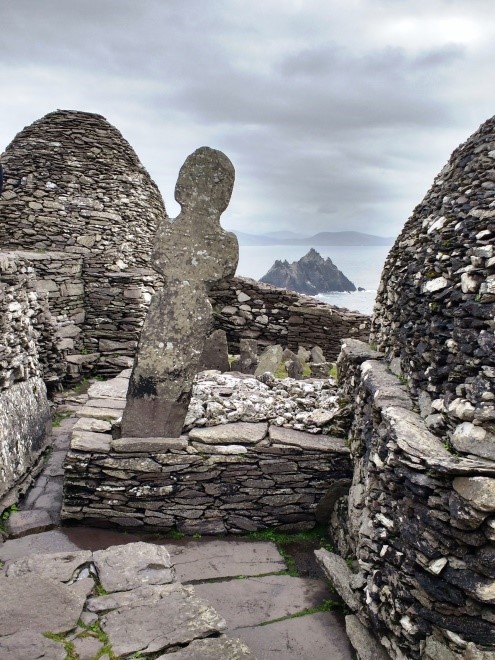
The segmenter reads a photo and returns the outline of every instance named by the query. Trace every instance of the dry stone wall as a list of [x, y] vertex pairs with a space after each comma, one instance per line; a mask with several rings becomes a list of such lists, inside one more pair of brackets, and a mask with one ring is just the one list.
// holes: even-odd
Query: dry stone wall
[[353, 482], [348, 496], [342, 499], [334, 511], [331, 530], [341, 555], [354, 563], [354, 574], [339, 557], [327, 556], [330, 573], [338, 583], [349, 585], [340, 592], [361, 621], [373, 631], [392, 658], [403, 659], [423, 658], [456, 660], [461, 658], [486, 659], [495, 651], [495, 461], [475, 456], [461, 456], [450, 453], [441, 440], [429, 431], [406, 387], [388, 369], [384, 357], [361, 342], [346, 341], [337, 365], [346, 395], [355, 402], [355, 416], [349, 437], [354, 469]]
[[[379, 350], [385, 351], [395, 370], [400, 369], [414, 393], [420, 400], [429, 428], [440, 435], [445, 431], [461, 453], [489, 451], [495, 457], [495, 436], [493, 432], [495, 421], [495, 337], [494, 333], [495, 303], [495, 118], [492, 118], [454, 152], [422, 202], [415, 209], [387, 258], [376, 302], [372, 338]], [[490, 436], [491, 451], [487, 449], [487, 437], [482, 444], [477, 439], [483, 434]]]
[[[41, 377], [44, 362], [48, 364], [55, 361], [55, 356], [60, 357], [54, 336], [54, 329], [45, 294], [37, 292], [35, 275], [31, 266], [20, 257], [0, 253], [0, 509], [16, 500], [16, 492], [27, 486], [30, 471], [37, 462], [46, 445], [51, 416], [44, 383]], [[44, 350], [40, 356], [39, 349], [41, 345]]]
[[86, 430], [90, 425], [82, 424], [75, 430], [65, 464], [63, 518], [98, 525], [110, 525], [154, 531], [167, 531], [174, 528], [188, 534], [198, 533], [205, 534], [237, 533], [275, 527], [286, 532], [310, 529], [315, 526], [317, 506], [333, 483], [349, 477], [349, 455], [343, 439], [291, 430], [262, 423], [238, 422], [214, 427], [192, 429], [188, 435], [171, 439], [131, 438], [112, 440], [111, 434]]
[[341, 340], [345, 337], [367, 340], [369, 336], [370, 321], [369, 317], [360, 313], [322, 303], [313, 298], [246, 278], [236, 277], [218, 284], [209, 294], [214, 308], [215, 328], [226, 330], [231, 352], [238, 352], [239, 338], [256, 339], [261, 348], [273, 344], [280, 344], [296, 351], [300, 345], [308, 349], [317, 345], [322, 348], [327, 360], [332, 361], [339, 355]]

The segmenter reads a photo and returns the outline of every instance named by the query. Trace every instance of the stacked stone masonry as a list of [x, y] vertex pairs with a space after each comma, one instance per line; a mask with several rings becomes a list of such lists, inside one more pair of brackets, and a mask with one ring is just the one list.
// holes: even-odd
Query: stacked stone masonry
[[460, 451], [465, 451], [468, 444], [476, 452], [482, 427], [492, 438], [491, 457], [495, 457], [493, 427], [495, 420], [495, 330], [495, 118], [492, 118], [456, 150], [408, 221], [387, 258], [377, 298], [371, 339], [403, 373], [416, 397], [421, 398], [421, 407], [432, 415], [427, 422], [432, 431], [462, 438]]
[[65, 465], [64, 501], [62, 515], [64, 519], [82, 521], [87, 524], [108, 525], [152, 531], [166, 531], [175, 528], [188, 534], [208, 534], [237, 533], [275, 527], [286, 532], [310, 529], [315, 526], [317, 506], [332, 484], [350, 477], [349, 451], [342, 439], [285, 429], [262, 423], [239, 422], [222, 426], [192, 429], [186, 437], [168, 439], [147, 439], [125, 438], [114, 441], [109, 433], [75, 430]]
[[[54, 332], [45, 294], [37, 292], [35, 275], [30, 265], [20, 257], [0, 253], [0, 508], [15, 501], [18, 493], [28, 486], [30, 471], [34, 469], [46, 445], [46, 433], [49, 428], [51, 416], [46, 394], [46, 388], [41, 376], [44, 366], [54, 363], [61, 357]], [[39, 346], [44, 349], [40, 355]]]
[[214, 309], [215, 321], [215, 328], [226, 330], [231, 352], [238, 352], [239, 338], [256, 339], [261, 347], [277, 343], [296, 351], [300, 345], [308, 349], [317, 346], [321, 347], [327, 360], [333, 361], [338, 357], [342, 338], [350, 337], [366, 341], [369, 337], [370, 323], [369, 317], [360, 313], [322, 303], [314, 298], [245, 278], [237, 277], [219, 284], [210, 294]]
[[331, 532], [340, 554], [354, 562], [355, 573], [347, 576], [351, 594], [342, 593], [361, 621], [373, 631], [392, 658], [489, 658], [495, 649], [495, 462], [472, 455], [462, 456], [450, 453], [441, 440], [428, 430], [405, 386], [388, 369], [382, 355], [361, 342], [347, 341], [337, 364], [346, 395], [355, 402], [355, 416], [349, 437], [354, 469], [353, 482], [348, 496], [340, 500], [332, 515]]

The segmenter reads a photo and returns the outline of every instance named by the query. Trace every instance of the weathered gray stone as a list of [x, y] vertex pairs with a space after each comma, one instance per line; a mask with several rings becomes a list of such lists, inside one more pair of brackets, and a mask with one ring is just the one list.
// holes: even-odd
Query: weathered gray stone
[[10, 537], [15, 538], [51, 529], [55, 526], [52, 518], [48, 512], [44, 510], [23, 510], [14, 512], [10, 515], [6, 525], [7, 531]]
[[67, 654], [65, 648], [62, 643], [49, 639], [44, 636], [42, 632], [36, 632], [29, 630], [22, 630], [11, 635], [3, 636], [0, 637], [0, 659], [5, 660], [65, 660]]
[[73, 427], [73, 432], [80, 431], [88, 431], [96, 433], [111, 433], [112, 426], [110, 422], [104, 420], [91, 418], [87, 417], [82, 417], [77, 420]]
[[112, 450], [118, 453], [131, 453], [135, 452], [158, 453], [164, 453], [172, 450], [181, 449], [186, 449], [188, 445], [188, 440], [186, 436], [171, 438], [154, 438], [150, 437], [146, 438], [121, 438], [112, 440], [111, 445]]
[[322, 350], [319, 346], [315, 346], [311, 349], [310, 354], [310, 361], [313, 363], [321, 364], [322, 363], [326, 363], [326, 359], [324, 354]]
[[106, 433], [75, 430], [72, 436], [71, 443], [71, 449], [79, 451], [106, 453], [110, 451], [110, 448], [112, 439], [111, 435]]
[[193, 541], [183, 546], [170, 546], [169, 548], [174, 566], [176, 570], [177, 578], [180, 582], [190, 582], [198, 580], [217, 579], [242, 575], [247, 576], [260, 575], [285, 570], [286, 566], [274, 543], [213, 540], [200, 543]]
[[90, 551], [68, 552], [35, 555], [24, 557], [14, 560], [8, 561], [4, 567], [4, 571], [7, 577], [18, 577], [30, 574], [34, 574], [40, 577], [62, 582], [68, 582], [72, 580], [82, 566], [90, 561], [92, 556]]
[[75, 652], [79, 660], [92, 660], [96, 657], [103, 647], [103, 643], [96, 637], [86, 637], [78, 638], [76, 637], [73, 642]]
[[453, 482], [453, 487], [458, 494], [472, 506], [476, 509], [486, 512], [491, 512], [495, 511], [495, 478], [491, 478], [478, 476], [479, 477], [456, 477]]
[[351, 647], [341, 632], [339, 620], [332, 612], [321, 612], [305, 616], [286, 620], [261, 627], [245, 627], [235, 630], [234, 634], [242, 639], [248, 646], [257, 658], [269, 660], [288, 660], [292, 658], [299, 660], [314, 660], [318, 658], [332, 660], [351, 660], [353, 656]]
[[346, 445], [344, 439], [325, 435], [317, 435], [292, 429], [270, 425], [269, 430], [269, 436], [272, 443], [286, 444], [300, 447], [306, 450], [313, 450], [345, 454], [349, 454], [349, 449]]
[[184, 648], [178, 651], [160, 656], [156, 660], [256, 660], [254, 655], [250, 651], [248, 647], [239, 639], [230, 639], [224, 636], [217, 638], [199, 639], [193, 641]]
[[20, 577], [6, 577], [0, 578], [0, 636], [13, 635], [24, 628], [34, 632], [48, 632], [59, 633], [75, 628], [82, 611], [85, 600], [86, 594], [77, 588], [61, 584], [52, 580], [30, 574]]
[[128, 378], [124, 378], [123, 373], [119, 377], [103, 382], [96, 382], [91, 385], [88, 390], [88, 396], [93, 399], [105, 398], [116, 399], [125, 399], [126, 394], [128, 387]]
[[175, 572], [166, 548], [142, 542], [138, 542], [125, 545], [116, 546], [94, 552], [93, 560], [98, 572], [100, 582], [107, 592], [126, 591], [145, 585], [160, 585], [172, 583], [175, 578]]
[[266, 575], [246, 579], [195, 585], [195, 592], [208, 602], [227, 620], [230, 630], [237, 628], [257, 625], [292, 615], [303, 610], [318, 607], [326, 600], [330, 599], [330, 593], [324, 584], [318, 579], [303, 578], [284, 575]]
[[219, 370], [221, 373], [230, 371], [227, 336], [224, 330], [217, 329], [207, 337], [204, 345], [202, 354], [199, 365], [199, 370]]
[[346, 632], [354, 649], [358, 655], [359, 660], [389, 660], [390, 657], [384, 648], [373, 635], [359, 620], [355, 615], [347, 615], [345, 619]]
[[258, 362], [257, 347], [257, 341], [254, 339], [241, 338], [239, 342], [239, 349], [240, 353], [239, 357], [239, 361], [236, 365], [236, 367], [240, 372], [248, 374], [254, 374]]
[[269, 346], [263, 351], [259, 357], [257, 366], [254, 373], [256, 377], [268, 372], [274, 374], [280, 366], [282, 361], [283, 347], [277, 344], [273, 346]]
[[336, 590], [347, 605], [352, 611], [357, 611], [359, 607], [359, 603], [357, 598], [350, 586], [353, 578], [353, 575], [346, 563], [341, 557], [322, 548], [315, 551], [315, 555], [318, 562]]
[[114, 652], [119, 657], [139, 652], [146, 653], [154, 653], [178, 646], [186, 645], [196, 639], [217, 634], [225, 629], [226, 624], [206, 602], [195, 596], [193, 590], [178, 584], [140, 587], [130, 592], [117, 593], [92, 599], [89, 608], [97, 607], [99, 611], [111, 610], [101, 617], [101, 627], [107, 635]]
[[464, 422], [457, 426], [451, 438], [451, 442], [454, 448], [458, 451], [490, 459], [495, 461], [495, 434], [491, 433], [486, 429], [480, 426], [476, 426], [469, 422]]
[[131, 378], [122, 423], [122, 436], [127, 437], [178, 437], [182, 430], [191, 394], [192, 382], [197, 369], [211, 320], [211, 304], [206, 296], [213, 283], [234, 274], [238, 259], [238, 245], [235, 235], [222, 230], [219, 223], [220, 214], [228, 207], [234, 181], [234, 168], [226, 156], [220, 152], [204, 147], [189, 156], [181, 169], [176, 186], [175, 196], [181, 207], [181, 214], [174, 220], [163, 220], [159, 226], [152, 255], [152, 266], [167, 279], [167, 286], [153, 296], [141, 333], [139, 345]]
[[259, 442], [266, 436], [268, 425], [263, 423], [235, 422], [237, 423], [201, 428], [195, 428], [190, 431], [189, 436], [191, 440], [196, 440], [208, 444], [255, 444]]

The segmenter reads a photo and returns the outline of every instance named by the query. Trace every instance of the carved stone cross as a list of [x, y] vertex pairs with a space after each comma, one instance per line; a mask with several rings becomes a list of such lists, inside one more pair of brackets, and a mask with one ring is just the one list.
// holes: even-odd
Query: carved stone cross
[[163, 219], [157, 231], [152, 257], [152, 267], [164, 276], [166, 285], [153, 296], [142, 330], [128, 390], [126, 405], [122, 421], [122, 437], [177, 437], [181, 434], [191, 395], [193, 380], [196, 373], [206, 337], [211, 325], [211, 305], [208, 298], [208, 293], [213, 283], [234, 275], [238, 261], [238, 242], [234, 234], [224, 231], [220, 225], [220, 215], [227, 208], [233, 188], [235, 173], [232, 163], [222, 152], [203, 146], [188, 157], [180, 171], [175, 190], [175, 199], [181, 206], [181, 212], [176, 219]]

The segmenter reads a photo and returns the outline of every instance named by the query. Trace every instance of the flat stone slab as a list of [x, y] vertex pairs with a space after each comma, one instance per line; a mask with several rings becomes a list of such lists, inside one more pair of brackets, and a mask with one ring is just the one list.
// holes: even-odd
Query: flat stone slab
[[266, 435], [268, 426], [267, 423], [241, 422], [201, 428], [193, 428], [189, 433], [190, 440], [197, 440], [203, 443], [210, 444], [226, 444], [230, 445], [237, 444], [255, 444], [262, 440]]
[[118, 419], [122, 416], [122, 409], [109, 408], [91, 407], [85, 405], [75, 411], [75, 415], [80, 418], [81, 417], [89, 417], [97, 419], [102, 419], [106, 421], [114, 421]]
[[112, 426], [109, 421], [91, 418], [86, 418], [82, 417], [84, 418], [79, 418], [73, 427], [73, 431], [88, 431], [98, 433], [110, 433]]
[[329, 612], [321, 612], [297, 618], [289, 619], [261, 627], [252, 627], [240, 628], [235, 631], [235, 635], [241, 638], [248, 646], [256, 657], [260, 660], [353, 660], [352, 651], [337, 617]]
[[86, 597], [85, 590], [61, 584], [49, 579], [30, 574], [19, 577], [0, 577], [0, 636], [11, 635], [23, 629], [35, 632], [48, 632], [59, 633], [75, 628], [82, 611]]
[[142, 587], [128, 592], [119, 592], [106, 596], [90, 599], [88, 606], [89, 611], [107, 612], [101, 617], [101, 627], [108, 636], [114, 653], [119, 657], [139, 652], [148, 653], [163, 651], [171, 647], [189, 644], [194, 640], [223, 632], [226, 626], [225, 621], [204, 601], [196, 596], [192, 588], [176, 584]]
[[230, 631], [239, 627], [254, 626], [295, 614], [304, 610], [321, 606], [325, 600], [329, 600], [331, 595], [325, 584], [321, 580], [297, 577], [286, 575], [266, 575], [261, 577], [254, 577], [241, 580], [200, 584], [194, 586], [196, 593], [210, 603], [226, 620]]
[[63, 644], [47, 638], [40, 632], [34, 632], [30, 630], [23, 630], [11, 635], [0, 637], [0, 660], [25, 660], [29, 659], [58, 660], [65, 660], [67, 655]]
[[390, 657], [384, 648], [373, 635], [359, 620], [355, 615], [347, 615], [345, 619], [346, 632], [353, 647], [359, 655], [360, 660], [389, 660]]
[[183, 582], [241, 576], [252, 576], [286, 570], [286, 565], [276, 547], [274, 543], [212, 540], [201, 542], [189, 542], [184, 547], [169, 546], [171, 557], [176, 570], [177, 580]]
[[112, 437], [111, 434], [87, 431], [75, 431], [72, 436], [70, 448], [74, 450], [80, 451], [95, 452], [108, 453], [110, 449]]
[[96, 382], [89, 387], [87, 393], [90, 399], [124, 399], [124, 404], [129, 382], [128, 378], [124, 377], [121, 373], [118, 377], [102, 382]]
[[176, 652], [159, 656], [158, 660], [256, 660], [255, 656], [249, 650], [245, 643], [238, 639], [230, 639], [223, 636], [219, 638], [211, 638], [195, 640], [186, 647]]
[[33, 534], [16, 539], [10, 539], [0, 545], [0, 561], [5, 561], [35, 554], [43, 554], [57, 552], [72, 552], [80, 550], [80, 546], [69, 540], [65, 534], [58, 530], [53, 530], [35, 534]]
[[165, 547], [142, 542], [110, 547], [93, 553], [93, 560], [98, 572], [99, 578], [102, 585], [107, 592], [126, 591], [146, 585], [160, 585], [172, 583], [175, 578], [175, 571], [172, 565], [169, 552]]
[[41, 577], [61, 582], [68, 582], [73, 579], [75, 575], [84, 564], [90, 562], [92, 554], [90, 551], [80, 551], [78, 552], [66, 552], [28, 556], [13, 560], [9, 560], [6, 564], [3, 570], [7, 577], [19, 577], [33, 573]]
[[302, 449], [334, 453], [349, 454], [350, 450], [346, 445], [344, 439], [326, 435], [314, 434], [287, 428], [270, 425], [269, 434], [272, 443], [286, 444], [300, 447]]
[[359, 610], [359, 602], [351, 587], [351, 585], [354, 575], [347, 565], [343, 558], [322, 548], [314, 553], [319, 564], [331, 582], [335, 589], [347, 605], [354, 611]]
[[103, 408], [109, 408], [121, 410], [125, 407], [125, 400], [121, 399], [114, 399], [107, 398], [103, 399], [91, 399], [87, 401], [86, 406], [90, 407]]
[[48, 512], [43, 510], [27, 510], [21, 511], [13, 512], [8, 519], [6, 527], [9, 535], [14, 538], [48, 530], [54, 527], [54, 522]]
[[182, 436], [178, 438], [120, 438], [112, 441], [111, 446], [112, 450], [118, 453], [137, 453], [141, 452], [158, 453], [165, 453], [173, 449], [185, 450], [188, 445], [188, 441], [187, 436]]

